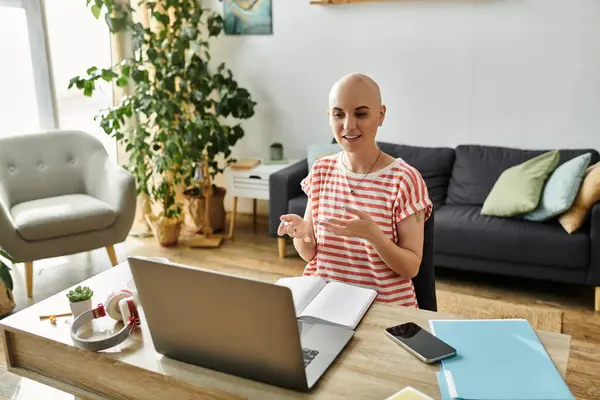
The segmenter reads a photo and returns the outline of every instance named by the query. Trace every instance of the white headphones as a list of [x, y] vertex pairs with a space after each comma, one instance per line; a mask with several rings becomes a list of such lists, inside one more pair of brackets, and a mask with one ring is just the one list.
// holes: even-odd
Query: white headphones
[[[74, 321], [71, 328], [71, 337], [75, 346], [81, 348], [96, 351], [104, 350], [115, 346], [123, 342], [132, 335], [140, 324], [140, 319], [135, 299], [132, 293], [127, 290], [119, 290], [112, 293], [108, 298], [104, 305], [100, 303], [95, 309], [89, 310], [79, 315]], [[123, 321], [124, 327], [118, 332], [110, 337], [99, 339], [86, 339], [80, 338], [77, 334], [78, 330], [86, 323], [98, 318], [104, 317], [107, 314], [116, 321]]]

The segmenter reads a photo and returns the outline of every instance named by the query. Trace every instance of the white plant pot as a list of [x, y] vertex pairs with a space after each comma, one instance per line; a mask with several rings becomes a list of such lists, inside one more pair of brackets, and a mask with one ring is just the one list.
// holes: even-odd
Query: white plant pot
[[88, 299], [88, 300], [77, 302], [70, 302], [70, 306], [72, 314], [73, 314], [73, 318], [75, 318], [84, 312], [92, 309], [92, 299]]

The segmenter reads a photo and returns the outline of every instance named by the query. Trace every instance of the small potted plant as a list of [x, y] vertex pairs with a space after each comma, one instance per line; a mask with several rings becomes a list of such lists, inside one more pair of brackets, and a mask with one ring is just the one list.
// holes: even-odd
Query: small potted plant
[[67, 293], [67, 297], [70, 301], [70, 305], [73, 316], [75, 318], [84, 312], [92, 309], [92, 300], [93, 292], [90, 287], [84, 286], [78, 286], [73, 290], [72, 290]]

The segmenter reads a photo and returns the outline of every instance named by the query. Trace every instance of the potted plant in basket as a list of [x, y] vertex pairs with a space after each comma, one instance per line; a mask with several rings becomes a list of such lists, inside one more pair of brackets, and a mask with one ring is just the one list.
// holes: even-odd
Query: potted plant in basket
[[[248, 119], [254, 115], [256, 103], [252, 99], [250, 93], [245, 89], [240, 87], [234, 79], [232, 73], [221, 63], [214, 74], [205, 69], [202, 73], [203, 86], [206, 93], [213, 93], [213, 96], [191, 96], [192, 107], [197, 111], [196, 122], [192, 134], [187, 137], [187, 158], [195, 162], [196, 166], [194, 178], [187, 180], [195, 183], [184, 191], [187, 202], [188, 213], [192, 216], [198, 232], [204, 231], [206, 207], [209, 204], [209, 215], [210, 225], [209, 229], [218, 231], [223, 229], [225, 222], [224, 198], [227, 190], [214, 184], [215, 177], [236, 161], [232, 156], [232, 149], [239, 140], [244, 137], [244, 130], [239, 122], [227, 123], [227, 120], [238, 120]], [[220, 25], [211, 32], [211, 36], [216, 35], [222, 30]]]
[[0, 316], [3, 316], [9, 313], [14, 309], [15, 305], [13, 294], [13, 280], [10, 271], [12, 270], [6, 263], [14, 263], [14, 259], [9, 253], [2, 249], [0, 249]]
[[86, 286], [78, 286], [74, 289], [69, 291], [66, 296], [69, 300], [72, 313], [74, 318], [75, 318], [84, 312], [92, 309], [92, 299], [93, 293], [92, 289]]
[[[217, 155], [231, 156], [231, 147], [244, 135], [240, 125], [230, 126], [222, 122], [226, 117], [247, 118], [254, 114], [254, 104], [248, 92], [238, 85], [223, 64], [211, 71], [208, 38], [219, 34], [223, 27], [222, 16], [202, 7], [197, 0], [140, 1], [139, 6], [149, 11], [151, 29], [134, 20], [132, 7], [114, 0], [86, 0], [97, 19], [103, 12], [111, 33], [126, 32], [132, 36], [133, 56], [125, 58], [109, 68], [90, 67], [85, 76], [72, 77], [68, 88], [76, 87], [90, 97], [96, 89], [95, 82], [101, 79], [121, 87], [131, 86], [131, 91], [117, 104], [103, 111], [98, 117], [103, 130], [124, 146], [130, 162], [128, 166], [136, 178], [138, 194], [145, 193], [153, 203], [160, 203], [160, 213], [147, 217], [160, 245], [168, 246], [177, 244], [182, 222], [183, 205], [176, 196], [177, 187], [192, 188], [197, 164], [208, 163], [215, 174], [220, 171], [216, 159]], [[185, 194], [189, 197], [199, 194], [198, 190], [190, 189]]]

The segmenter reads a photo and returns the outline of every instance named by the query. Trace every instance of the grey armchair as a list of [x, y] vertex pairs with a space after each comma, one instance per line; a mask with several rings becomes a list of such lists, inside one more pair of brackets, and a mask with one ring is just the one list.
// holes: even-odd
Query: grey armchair
[[15, 262], [24, 262], [28, 297], [32, 297], [33, 261], [72, 254], [105, 247], [113, 266], [117, 264], [113, 245], [125, 240], [133, 223], [136, 205], [136, 190], [134, 178], [110, 159], [101, 141], [90, 134], [79, 131], [58, 130], [0, 137], [0, 246], [15, 258]]

